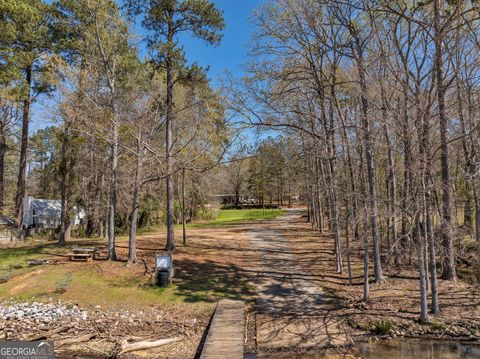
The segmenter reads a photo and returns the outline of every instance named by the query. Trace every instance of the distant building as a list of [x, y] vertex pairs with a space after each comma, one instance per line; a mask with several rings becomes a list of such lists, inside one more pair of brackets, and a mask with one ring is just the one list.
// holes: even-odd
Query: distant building
[[241, 205], [254, 205], [255, 203], [255, 199], [244, 196], [239, 195], [238, 197], [234, 194], [217, 194], [217, 195], [210, 196], [214, 199], [213, 200], [223, 205], [232, 205], [236, 204]]
[[9, 242], [10, 242], [14, 239], [15, 235], [15, 225], [14, 221], [10, 218], [6, 216], [0, 215], [0, 243]]
[[[55, 200], [37, 199], [30, 196], [25, 196], [24, 205], [23, 228], [54, 228], [60, 226], [61, 222], [61, 200]], [[76, 225], [82, 224], [85, 217], [85, 211], [76, 207], [74, 209], [75, 215], [73, 220], [73, 224]]]

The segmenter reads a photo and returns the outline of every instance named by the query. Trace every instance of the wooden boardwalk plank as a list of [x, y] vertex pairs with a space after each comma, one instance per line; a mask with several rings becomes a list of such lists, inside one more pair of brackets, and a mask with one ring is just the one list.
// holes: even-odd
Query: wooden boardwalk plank
[[218, 302], [202, 352], [200, 359], [243, 359], [244, 355], [244, 344], [245, 322], [244, 313], [245, 309], [244, 302], [224, 299], [223, 299]]

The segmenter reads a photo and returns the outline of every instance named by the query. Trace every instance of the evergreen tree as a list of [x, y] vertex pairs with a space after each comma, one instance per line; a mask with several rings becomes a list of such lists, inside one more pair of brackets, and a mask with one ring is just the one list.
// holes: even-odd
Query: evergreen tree
[[[175, 83], [185, 76], [185, 55], [182, 47], [179, 43], [179, 34], [188, 32], [210, 44], [218, 44], [222, 38], [220, 32], [224, 27], [224, 21], [221, 13], [209, 0], [128, 0], [127, 7], [131, 15], [143, 14], [142, 24], [149, 32], [148, 43], [158, 67], [166, 72], [165, 135], [166, 180], [167, 196], [167, 220], [167, 241], [166, 248], [169, 252], [175, 249], [174, 238], [174, 185], [172, 177], [175, 167], [173, 155], [173, 146], [174, 140], [173, 135], [174, 109], [173, 92]], [[194, 65], [187, 77], [197, 72], [198, 68]]]
[[[110, 171], [108, 227], [109, 251], [108, 259], [116, 260], [115, 243], [115, 225], [117, 204], [118, 159], [119, 155], [120, 107], [119, 100], [122, 84], [129, 73], [130, 67], [137, 62], [136, 52], [131, 49], [128, 43], [129, 37], [128, 28], [121, 16], [117, 4], [112, 0], [96, 0], [92, 1], [78, 0], [61, 0], [56, 4], [57, 16], [58, 20], [55, 27], [58, 32], [68, 34], [62, 44], [62, 51], [72, 66], [78, 64], [77, 72], [81, 74], [75, 83], [81, 97], [87, 93], [85, 86], [82, 82], [84, 73], [90, 78], [95, 77], [93, 82], [97, 96], [90, 98], [100, 112], [99, 115], [107, 119], [101, 129], [98, 122], [86, 124], [88, 128], [97, 132], [104, 133], [110, 145]], [[68, 227], [63, 224], [62, 229]]]
[[33, 100], [41, 93], [48, 92], [51, 88], [43, 75], [47, 68], [45, 57], [52, 49], [54, 42], [51, 29], [52, 7], [41, 0], [5, 0], [0, 3], [0, 79], [2, 87], [2, 94], [21, 102], [23, 110], [22, 117], [22, 127], [16, 201], [16, 225], [21, 228], [23, 221], [23, 203], [26, 192], [26, 171], [28, 147], [28, 139], [30, 116], [30, 107]]

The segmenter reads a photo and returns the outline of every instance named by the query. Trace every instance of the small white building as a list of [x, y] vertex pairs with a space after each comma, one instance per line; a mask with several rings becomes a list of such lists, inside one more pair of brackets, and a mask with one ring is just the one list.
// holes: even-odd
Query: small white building
[[[55, 200], [37, 199], [27, 195], [24, 200], [24, 205], [23, 228], [36, 228], [40, 227], [47, 228], [54, 228], [60, 226], [61, 222], [61, 200]], [[74, 209], [75, 214], [73, 224], [76, 225], [82, 224], [85, 217], [85, 211], [76, 207]]]

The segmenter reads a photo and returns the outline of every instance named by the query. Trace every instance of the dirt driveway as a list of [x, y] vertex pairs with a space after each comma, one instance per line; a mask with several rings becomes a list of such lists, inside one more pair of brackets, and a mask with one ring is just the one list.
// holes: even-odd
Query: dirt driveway
[[256, 272], [255, 281], [256, 338], [258, 350], [313, 348], [327, 348], [335, 346], [343, 346], [349, 343], [348, 337], [341, 321], [332, 312], [337, 309], [338, 304], [335, 298], [321, 288], [311, 275], [307, 274], [302, 267], [302, 262], [307, 254], [301, 246], [297, 247], [284, 233], [291, 235], [298, 230], [301, 211], [293, 209], [288, 211], [287, 215], [277, 219], [259, 224], [247, 231], [252, 247], [257, 254], [258, 260], [253, 266]]

